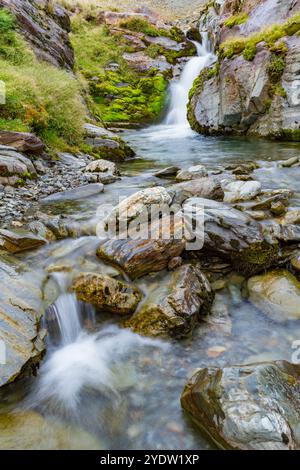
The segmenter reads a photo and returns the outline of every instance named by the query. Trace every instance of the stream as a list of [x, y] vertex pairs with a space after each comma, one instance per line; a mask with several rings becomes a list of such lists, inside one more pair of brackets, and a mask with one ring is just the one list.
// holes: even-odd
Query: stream
[[[0, 448], [7, 449], [208, 449], [215, 448], [192, 425], [181, 410], [180, 396], [188, 378], [196, 368], [212, 365], [219, 366], [248, 363], [272, 359], [291, 359], [293, 341], [300, 339], [300, 325], [294, 323], [276, 324], [258, 311], [243, 297], [241, 276], [231, 275], [228, 285], [217, 293], [212, 315], [195, 329], [192, 337], [179, 341], [154, 340], [141, 337], [118, 326], [117, 318], [107, 314], [96, 314], [93, 308], [77, 301], [73, 294], [67, 293], [73, 274], [82, 271], [115, 274], [115, 269], [104, 264], [96, 258], [95, 251], [98, 241], [97, 237], [88, 236], [52, 243], [19, 258], [40, 273], [50, 272], [45, 288], [45, 297], [56, 301], [45, 314], [44, 325], [48, 330], [47, 353], [36, 378], [26, 379], [10, 388], [0, 404], [0, 423], [14, 421], [9, 432], [0, 435]], [[203, 67], [215, 59], [204, 36], [203, 45], [198, 47], [199, 57], [191, 59], [187, 64], [179, 81], [171, 86], [170, 110], [163, 124], [136, 131], [127, 131], [122, 135], [137, 153], [137, 159], [120, 164], [122, 180], [105, 187], [105, 192], [99, 196], [66, 205], [56, 202], [41, 205], [40, 210], [53, 215], [63, 212], [81, 224], [94, 219], [98, 207], [107, 202], [117, 203], [119, 196], [127, 196], [141, 189], [159, 185], [169, 185], [173, 181], [156, 178], [154, 174], [158, 169], [173, 165], [187, 168], [195, 164], [204, 164], [209, 171], [215, 172], [232, 162], [257, 161], [261, 167], [254, 172], [254, 177], [262, 182], [263, 188], [288, 188], [296, 191], [292, 204], [297, 208], [300, 204], [299, 184], [300, 168], [280, 169], [275, 162], [294, 156], [300, 144], [271, 142], [242, 138], [202, 137], [190, 130], [186, 118], [186, 104], [189, 89]], [[164, 272], [136, 281], [144, 293], [159, 289], [164, 281]], [[54, 266], [69, 267], [64, 272], [52, 273]]]

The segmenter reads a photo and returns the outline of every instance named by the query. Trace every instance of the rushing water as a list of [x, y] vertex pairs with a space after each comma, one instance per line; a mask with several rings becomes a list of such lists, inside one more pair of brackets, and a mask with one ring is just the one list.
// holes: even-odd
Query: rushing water
[[[97, 315], [91, 307], [77, 301], [67, 290], [73, 275], [81, 271], [115, 274], [115, 269], [105, 265], [96, 258], [95, 251], [98, 241], [95, 237], [88, 236], [77, 239], [58, 241], [20, 258], [34, 269], [38, 266], [43, 273], [52, 272], [54, 266], [65, 267], [65, 272], [48, 276], [44, 289], [45, 300], [51, 305], [44, 319], [48, 332], [48, 352], [37, 377], [10, 388], [9, 395], [3, 397], [0, 412], [0, 448], [38, 448], [147, 449], [203, 449], [212, 447], [192, 426], [182, 413], [179, 399], [186, 380], [196, 368], [210, 365], [223, 366], [227, 364], [247, 363], [267, 359], [291, 359], [293, 341], [300, 338], [299, 322], [275, 324], [253, 307], [243, 296], [243, 278], [233, 274], [228, 280], [227, 287], [218, 292], [212, 315], [195, 330], [192, 337], [182, 341], [159, 341], [143, 338], [118, 326], [118, 319], [104, 313]], [[173, 99], [167, 120], [163, 125], [126, 133], [125, 137], [135, 149], [139, 158], [122, 166], [123, 180], [105, 187], [105, 192], [97, 197], [63, 206], [57, 202], [39, 209], [52, 214], [63, 212], [70, 218], [82, 224], [94, 218], [98, 206], [107, 202], [116, 203], [119, 196], [126, 196], [140, 189], [157, 185], [169, 185], [170, 181], [158, 179], [153, 175], [157, 169], [169, 165], [177, 165], [183, 168], [198, 163], [204, 163], [210, 171], [218, 171], [230, 162], [256, 160], [262, 167], [254, 172], [265, 188], [286, 187], [295, 189], [294, 205], [299, 206], [299, 185], [300, 169], [279, 169], [276, 162], [299, 153], [299, 144], [256, 141], [246, 139], [208, 138], [197, 135], [188, 128], [183, 111], [189, 82], [184, 76], [187, 70], [198, 72], [206, 61], [213, 60], [205, 42], [199, 56], [188, 63], [180, 81], [172, 86]], [[164, 282], [164, 272], [136, 282], [145, 294], [160, 289]], [[179, 86], [184, 88], [184, 93], [178, 95]], [[182, 109], [182, 119], [178, 117], [178, 108]]]

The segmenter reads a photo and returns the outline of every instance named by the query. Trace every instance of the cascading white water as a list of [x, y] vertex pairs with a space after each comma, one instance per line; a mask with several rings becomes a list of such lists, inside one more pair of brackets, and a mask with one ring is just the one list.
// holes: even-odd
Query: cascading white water
[[195, 80], [199, 75], [203, 68], [214, 62], [215, 58], [211, 46], [207, 32], [201, 34], [202, 40], [202, 44], [195, 42], [194, 43], [197, 49], [197, 56], [189, 60], [184, 68], [179, 80], [171, 85], [170, 92], [171, 96], [170, 109], [164, 123], [168, 125], [185, 126], [189, 126], [187, 115], [187, 108], [189, 93]]

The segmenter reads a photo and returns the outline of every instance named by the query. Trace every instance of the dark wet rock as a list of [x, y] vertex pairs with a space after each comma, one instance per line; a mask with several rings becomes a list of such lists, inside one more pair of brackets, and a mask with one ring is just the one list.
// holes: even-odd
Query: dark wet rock
[[0, 144], [6, 146], [12, 147], [16, 149], [16, 151], [32, 155], [41, 155], [44, 149], [44, 145], [42, 141], [37, 137], [34, 134], [17, 132], [5, 131], [0, 131]]
[[0, 280], [1, 284], [0, 295], [0, 339], [5, 346], [6, 364], [0, 364], [0, 387], [15, 380], [21, 375], [34, 372], [45, 351], [45, 343], [44, 345], [45, 332], [40, 327], [40, 320], [44, 309], [42, 301], [42, 284], [43, 280], [40, 276], [29, 270], [21, 263], [10, 255], [6, 255], [2, 254], [0, 262]]
[[215, 178], [211, 177], [207, 177], [176, 184], [167, 189], [173, 194], [175, 194], [173, 201], [173, 203], [177, 203], [181, 204], [183, 202], [187, 199], [193, 197], [201, 197], [209, 199], [220, 200], [222, 201], [224, 197], [224, 192], [219, 181]]
[[92, 273], [81, 273], [74, 281], [72, 287], [76, 294], [79, 300], [92, 304], [99, 310], [103, 310], [122, 315], [125, 315], [134, 313], [142, 297], [141, 292], [133, 285], [100, 274]]
[[300, 418], [300, 367], [284, 361], [275, 361], [239, 366], [234, 366], [221, 368], [211, 367], [198, 370], [186, 386], [181, 398], [182, 406], [197, 427], [211, 439], [222, 449], [259, 450], [289, 450], [298, 449], [300, 445], [298, 426]]
[[38, 58], [45, 60], [57, 66], [64, 67], [68, 69], [72, 69], [74, 64], [74, 53], [68, 35], [70, 28], [70, 19], [66, 10], [59, 5], [55, 3], [51, 6], [49, 0], [0, 0], [0, 6], [7, 8], [15, 14], [20, 30], [32, 47]]
[[175, 269], [176, 269], [182, 265], [183, 261], [182, 257], [178, 256], [171, 259], [168, 264], [168, 270], [171, 271]]
[[2, 229], [0, 229], [0, 248], [10, 253], [17, 253], [34, 249], [39, 247], [45, 244], [46, 240], [31, 233], [25, 232], [14, 232]]
[[[123, 239], [113, 238], [109, 239], [100, 245], [97, 251], [97, 256], [102, 260], [110, 264], [117, 265], [127, 273], [130, 277], [134, 279], [153, 272], [158, 272], [168, 267], [169, 261], [175, 257], [180, 256], [186, 245], [186, 240], [181, 237], [183, 223], [182, 216], [174, 216], [174, 221], [170, 223], [170, 217], [166, 216], [151, 225], [151, 239], [149, 236], [148, 224], [147, 223], [143, 234], [143, 228], [138, 238], [127, 238]], [[165, 224], [168, 228], [167, 236], [162, 235], [163, 231], [162, 228]]]
[[190, 332], [203, 316], [209, 312], [213, 299], [213, 294], [209, 283], [205, 275], [196, 267], [192, 265], [185, 265], [178, 268], [173, 272], [157, 278], [157, 283], [145, 300], [140, 311], [124, 324], [132, 329], [136, 332], [148, 336], [168, 336], [180, 338], [185, 336]]
[[258, 309], [266, 314], [274, 321], [283, 322], [289, 320], [300, 320], [300, 283], [288, 270], [275, 270], [262, 275], [253, 277], [248, 280], [249, 299]]
[[161, 178], [165, 178], [172, 177], [176, 175], [180, 169], [179, 167], [175, 166], [171, 166], [166, 168], [165, 168], [154, 173], [154, 176]]
[[246, 214], [233, 208], [228, 205], [219, 202], [201, 198], [191, 198], [185, 202], [184, 210], [195, 207], [199, 208], [193, 216], [194, 221], [199, 220], [199, 230], [203, 230], [203, 213], [204, 215], [204, 234], [201, 232], [198, 237], [203, 239], [203, 247], [202, 251], [214, 254], [229, 260], [237, 271], [244, 273], [255, 273], [267, 268], [273, 264], [278, 256], [278, 244], [275, 240], [267, 241], [261, 224], [250, 217]]
[[103, 192], [104, 188], [103, 184], [99, 183], [91, 184], [82, 186], [71, 190], [59, 192], [60, 193], [55, 193], [47, 197], [41, 199], [41, 203], [50, 203], [60, 201], [68, 201], [79, 200], [91, 197]]

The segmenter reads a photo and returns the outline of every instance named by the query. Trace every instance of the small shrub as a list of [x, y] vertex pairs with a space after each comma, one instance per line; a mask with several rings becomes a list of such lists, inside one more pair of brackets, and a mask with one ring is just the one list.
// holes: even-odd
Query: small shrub
[[273, 54], [271, 58], [271, 60], [268, 66], [268, 74], [270, 78], [270, 80], [274, 83], [278, 83], [281, 78], [285, 68], [285, 61], [283, 57]]

